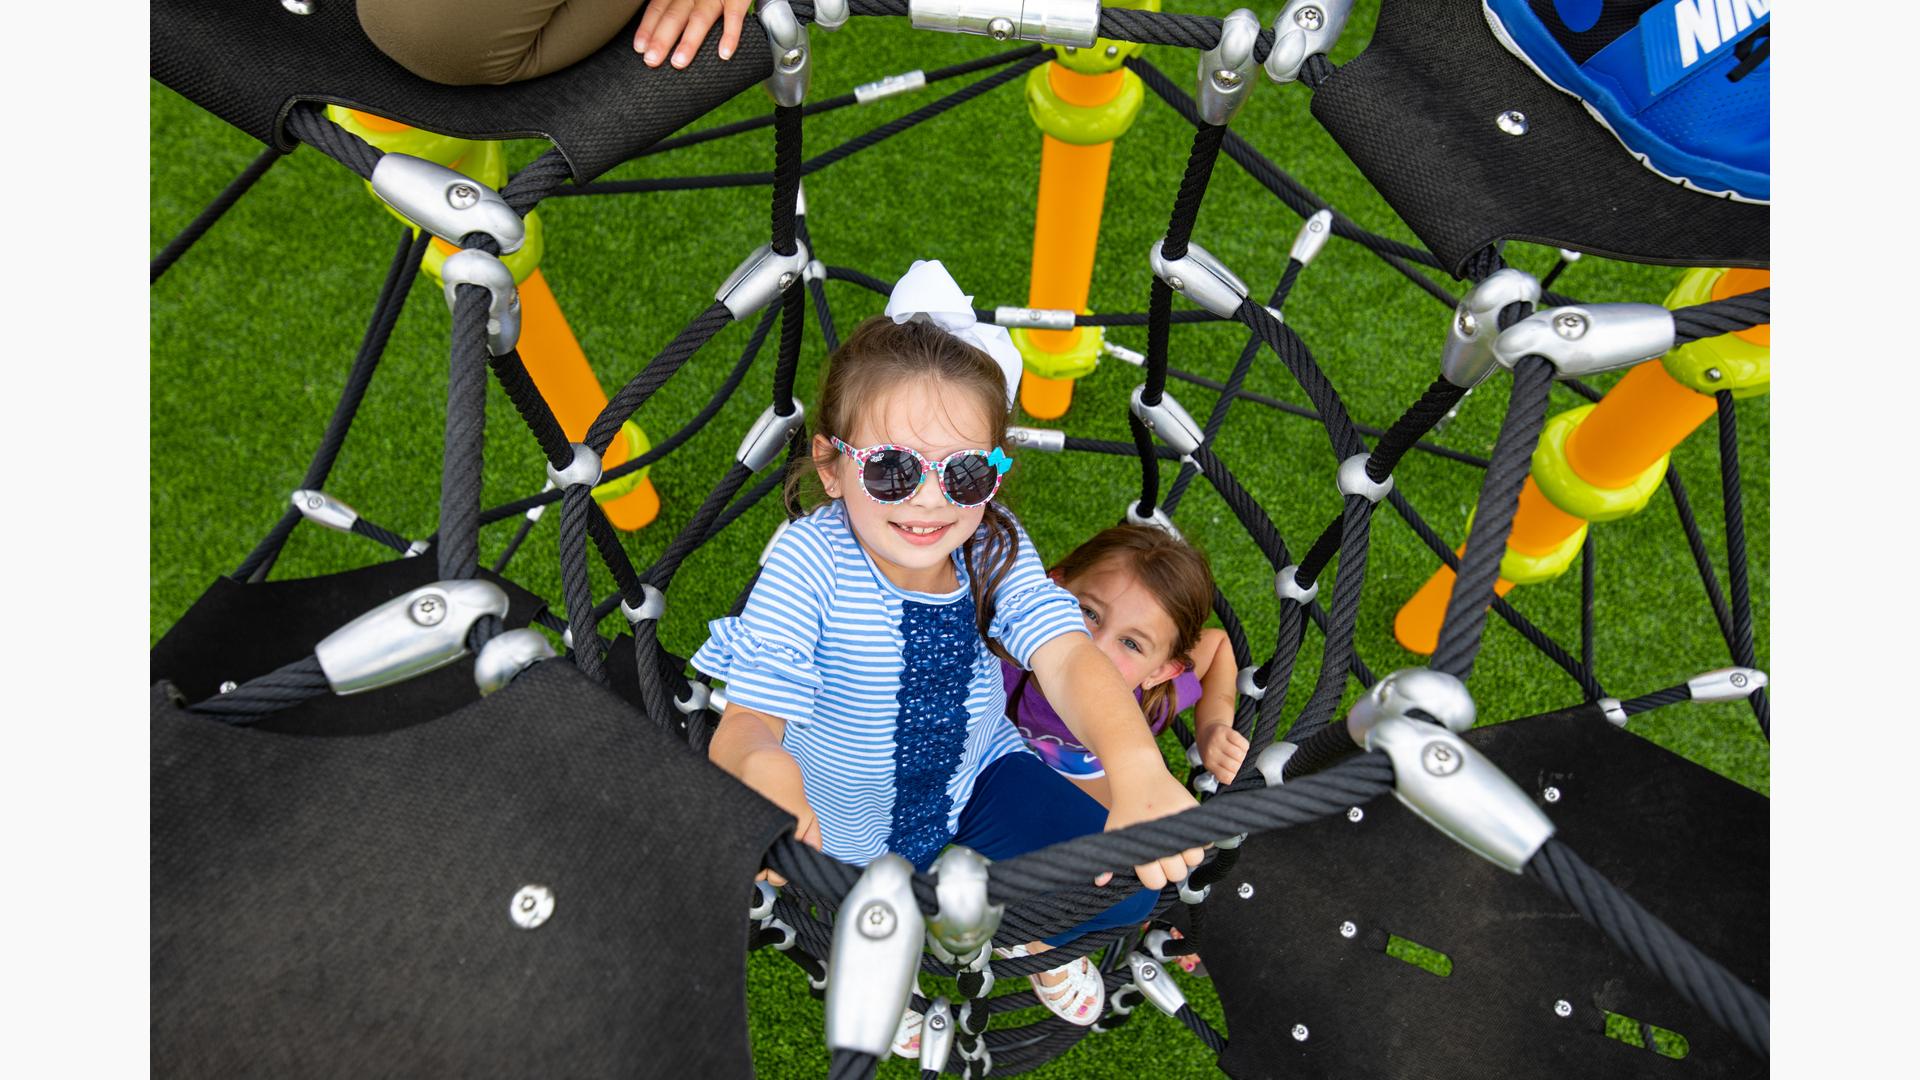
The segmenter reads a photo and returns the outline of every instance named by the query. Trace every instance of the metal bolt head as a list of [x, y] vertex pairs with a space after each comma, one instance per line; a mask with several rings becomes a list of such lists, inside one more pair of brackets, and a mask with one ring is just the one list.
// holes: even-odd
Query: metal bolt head
[[1422, 749], [1421, 760], [1423, 768], [1430, 774], [1436, 776], [1447, 776], [1456, 772], [1463, 766], [1464, 758], [1451, 745], [1441, 740], [1433, 740]]
[[1255, 888], [1251, 882], [1242, 882], [1237, 888], [1236, 893], [1242, 900], [1252, 898], [1255, 892]]
[[1506, 110], [1497, 115], [1495, 122], [1497, 127], [1503, 132], [1512, 136], [1523, 136], [1528, 132], [1529, 126], [1528, 120], [1525, 114], [1518, 110]]
[[796, 48], [786, 51], [781, 57], [781, 65], [785, 68], [791, 70], [797, 68], [805, 58], [805, 53], [803, 49]]
[[461, 183], [450, 186], [447, 191], [447, 200], [450, 206], [456, 209], [467, 209], [476, 205], [479, 200], [479, 193], [475, 187], [468, 184]]
[[1167, 283], [1172, 290], [1176, 291], [1184, 291], [1184, 280], [1177, 276], [1167, 278]]
[[1729, 675], [1729, 681], [1735, 688], [1744, 688], [1748, 685], [1749, 679], [1744, 673], [1739, 672], [1735, 672]]
[[1720, 381], [1723, 377], [1722, 371], [1716, 367], [1709, 367], [1704, 373], [1706, 378], [1710, 381]]
[[995, 40], [1003, 42], [1009, 40], [1013, 35], [1014, 28], [1011, 20], [1002, 17], [991, 20], [988, 26], [989, 35]]
[[1477, 320], [1471, 311], [1463, 310], [1459, 312], [1456, 324], [1458, 330], [1462, 336], [1471, 337], [1477, 332], [1478, 326]]
[[1554, 331], [1560, 336], [1569, 340], [1582, 338], [1589, 328], [1589, 322], [1586, 316], [1577, 312], [1568, 312], [1556, 316], [1553, 322]]
[[218, 692], [222, 694], [230, 693], [238, 689], [238, 683], [232, 680], [226, 680], [219, 683]]
[[946, 1030], [947, 1024], [947, 1019], [943, 1016], [936, 1015], [927, 1020], [927, 1025], [932, 1029], [936, 1031]]
[[1157, 964], [1141, 964], [1139, 977], [1144, 981], [1151, 981], [1157, 978], [1159, 974], [1159, 970]]
[[309, 494], [306, 500], [306, 504], [309, 509], [317, 510], [323, 507], [325, 502], [324, 498], [315, 492], [314, 494]]
[[1349, 939], [1354, 938], [1357, 934], [1357, 925], [1351, 921], [1344, 921], [1339, 928], [1339, 932], [1342, 937]]
[[882, 901], [872, 901], [859, 914], [857, 921], [858, 928], [864, 936], [874, 939], [886, 938], [892, 934], [898, 923], [898, 918], [890, 905]]
[[1573, 1012], [1573, 1007], [1571, 1003], [1565, 999], [1557, 1000], [1554, 1006], [1554, 1011], [1556, 1015], [1562, 1018], [1566, 1018], [1571, 1016]]
[[778, 283], [780, 289], [784, 290], [791, 286], [795, 279], [795, 275], [791, 272], [786, 272], [781, 274]]
[[284, 9], [294, 14], [303, 16], [312, 14], [315, 9], [315, 3], [311, 0], [281, 0], [281, 4]]
[[1065, 55], [1077, 55], [1078, 47], [1069, 46], [1064, 47]]
[[1359, 807], [1352, 807], [1347, 813], [1347, 818], [1350, 822], [1357, 823], [1364, 819], [1364, 811]]
[[1109, 59], [1118, 58], [1120, 50], [1118, 45], [1108, 45], [1105, 50], [1105, 56]]
[[1307, 1040], [1309, 1036], [1309, 1029], [1303, 1024], [1297, 1024], [1292, 1027], [1291, 1032], [1292, 1037], [1297, 1041], [1303, 1042]]
[[529, 930], [537, 928], [549, 919], [554, 909], [555, 899], [551, 889], [544, 885], [530, 884], [524, 886], [515, 893], [510, 902], [509, 915], [516, 926]]
[[447, 614], [447, 605], [442, 597], [435, 595], [427, 595], [419, 598], [411, 605], [409, 615], [419, 625], [428, 627], [437, 625], [444, 620]]
[[1242, 82], [1242, 77], [1238, 71], [1223, 68], [1216, 71], [1213, 75], [1213, 80], [1217, 86], [1224, 90], [1230, 90], [1238, 86]]
[[1544, 800], [1549, 803], [1557, 803], [1561, 798], [1561, 790], [1554, 786], [1547, 786], [1542, 793]]
[[1307, 31], [1318, 31], [1324, 23], [1324, 14], [1320, 8], [1313, 6], [1306, 6], [1295, 12], [1294, 20], [1298, 26]]

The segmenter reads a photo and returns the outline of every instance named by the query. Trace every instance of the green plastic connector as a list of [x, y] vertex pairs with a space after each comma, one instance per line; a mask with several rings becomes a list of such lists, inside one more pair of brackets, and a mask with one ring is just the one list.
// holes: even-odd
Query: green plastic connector
[[1669, 455], [1663, 455], [1630, 484], [1619, 488], [1601, 488], [1582, 478], [1567, 461], [1565, 446], [1568, 437], [1596, 406], [1586, 405], [1553, 416], [1546, 423], [1532, 458], [1531, 475], [1545, 496], [1563, 511], [1590, 522], [1604, 522], [1628, 517], [1644, 508], [1664, 478]]
[[1041, 131], [1065, 143], [1076, 145], [1095, 145], [1116, 140], [1130, 129], [1144, 104], [1144, 84], [1132, 71], [1125, 72], [1119, 92], [1108, 102], [1095, 106], [1074, 105], [1063, 100], [1052, 88], [1047, 65], [1040, 65], [1030, 72], [1025, 82], [1025, 96], [1030, 116]]
[[1013, 328], [1009, 330], [1010, 337], [1023, 358], [1025, 369], [1035, 375], [1056, 380], [1077, 379], [1094, 372], [1104, 344], [1104, 327], [1079, 327], [1079, 334], [1073, 347], [1063, 352], [1055, 352], [1040, 348], [1031, 339], [1029, 330], [1025, 328]]
[[[1745, 340], [1730, 333], [1695, 341], [1671, 350], [1662, 360], [1666, 370], [1676, 381], [1700, 393], [1711, 395], [1722, 390], [1731, 391], [1736, 400], [1768, 393], [1770, 382], [1770, 347]], [[1714, 286], [1724, 271], [1718, 268], [1695, 268], [1687, 271], [1664, 301], [1666, 307], [1675, 308], [1705, 303], [1713, 299]]]
[[[1087, 75], [1103, 74], [1120, 69], [1128, 58], [1140, 55], [1146, 48], [1145, 44], [1098, 38], [1093, 46], [1084, 49], [1060, 45], [1053, 46], [1057, 63], [1077, 73]], [[1161, 0], [1110, 0], [1102, 6], [1157, 12], [1161, 10]]]
[[[631, 492], [649, 475], [652, 466], [648, 465], [634, 472], [593, 488], [591, 494], [595, 500], [603, 503], [615, 500]], [[641, 427], [630, 418], [622, 424], [621, 432], [630, 451], [626, 460], [632, 460], [648, 452], [652, 447], [650, 439]]]

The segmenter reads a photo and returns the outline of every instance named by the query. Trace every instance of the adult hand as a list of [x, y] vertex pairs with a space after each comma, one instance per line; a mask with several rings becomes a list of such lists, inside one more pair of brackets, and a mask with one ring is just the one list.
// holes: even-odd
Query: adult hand
[[723, 21], [723, 31], [718, 47], [719, 59], [729, 60], [737, 48], [749, 0], [650, 0], [635, 36], [633, 46], [649, 67], [658, 67], [671, 54], [671, 65], [677, 69], [687, 68], [716, 20]]

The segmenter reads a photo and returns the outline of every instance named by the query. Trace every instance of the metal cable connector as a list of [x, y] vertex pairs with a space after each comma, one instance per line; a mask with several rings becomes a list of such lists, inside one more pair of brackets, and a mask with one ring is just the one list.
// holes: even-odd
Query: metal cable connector
[[1265, 62], [1265, 69], [1269, 77], [1279, 84], [1297, 81], [1309, 56], [1329, 54], [1340, 35], [1351, 11], [1352, 0], [1291, 0], [1276, 16], [1273, 26], [1274, 42]]
[[988, 36], [999, 42], [1018, 40], [1089, 48], [1097, 40], [1100, 17], [1100, 0], [909, 0], [909, 17], [914, 28]]
[[372, 170], [370, 185], [375, 195], [405, 218], [443, 240], [458, 247], [468, 234], [480, 233], [491, 237], [504, 255], [519, 251], [526, 239], [525, 223], [497, 191], [449, 167], [411, 155], [392, 152], [383, 154]]
[[487, 616], [505, 618], [510, 603], [504, 589], [488, 580], [443, 580], [417, 588], [377, 606], [328, 635], [315, 647], [314, 654], [334, 694], [347, 695], [385, 687], [452, 664], [467, 654], [467, 636], [477, 620]]
[[486, 330], [488, 353], [494, 356], [503, 356], [517, 347], [521, 326], [521, 308], [516, 284], [512, 272], [498, 256], [475, 249], [464, 249], [444, 259], [441, 270], [445, 298], [450, 312], [455, 310], [459, 286], [467, 285], [485, 288], [489, 294]]

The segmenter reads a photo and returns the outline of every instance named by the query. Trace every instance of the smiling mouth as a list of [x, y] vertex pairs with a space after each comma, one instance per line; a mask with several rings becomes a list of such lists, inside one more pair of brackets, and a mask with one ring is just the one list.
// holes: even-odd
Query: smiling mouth
[[910, 543], [919, 544], [931, 544], [943, 536], [946, 531], [952, 527], [952, 523], [935, 524], [890, 522], [889, 526], [899, 535]]

